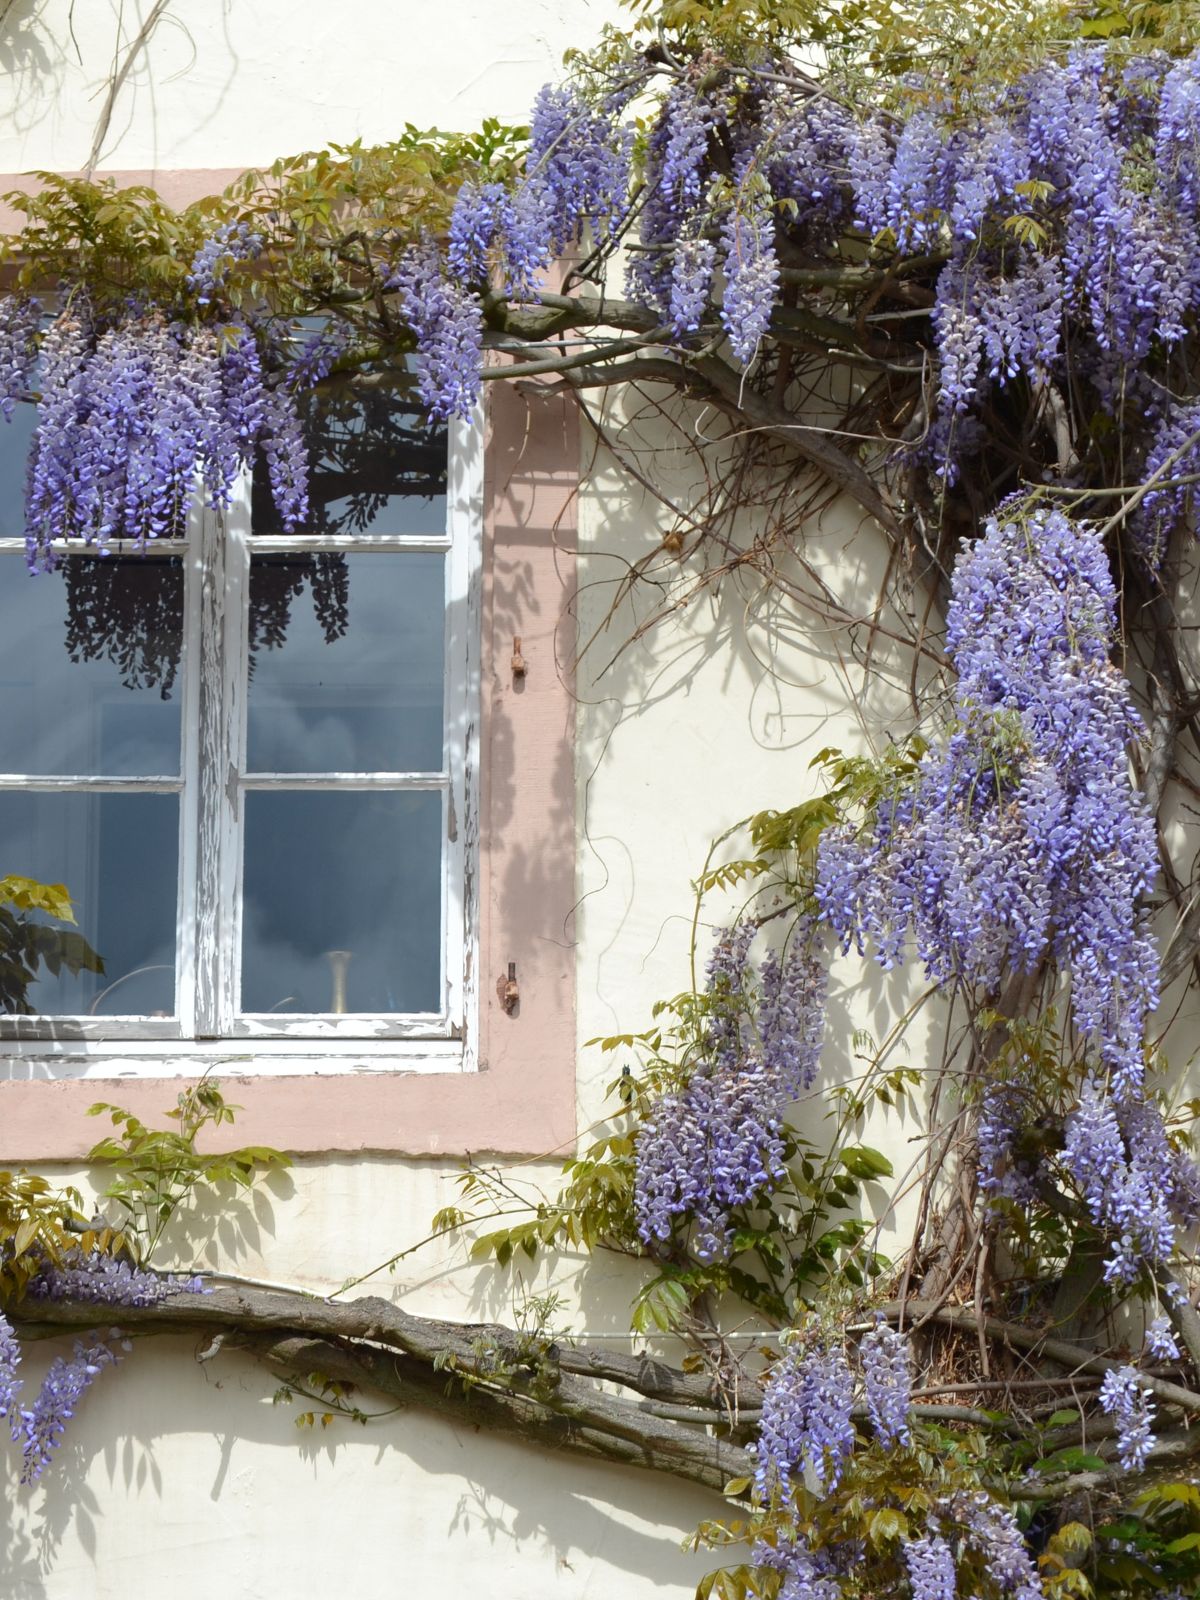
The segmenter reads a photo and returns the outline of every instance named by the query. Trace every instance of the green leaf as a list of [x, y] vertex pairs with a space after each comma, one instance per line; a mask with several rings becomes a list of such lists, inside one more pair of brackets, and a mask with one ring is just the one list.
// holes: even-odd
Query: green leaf
[[676, 1278], [660, 1277], [644, 1287], [635, 1300], [631, 1318], [631, 1326], [635, 1332], [644, 1333], [655, 1331], [669, 1332], [677, 1328], [688, 1308], [689, 1294], [685, 1285]]
[[889, 1177], [893, 1175], [892, 1163], [881, 1153], [866, 1146], [852, 1146], [840, 1153], [840, 1161], [849, 1173], [858, 1178], [867, 1180], [882, 1177]]
[[882, 1508], [873, 1514], [868, 1523], [868, 1536], [877, 1549], [899, 1538], [906, 1538], [909, 1530], [907, 1518], [900, 1512], [892, 1508]]

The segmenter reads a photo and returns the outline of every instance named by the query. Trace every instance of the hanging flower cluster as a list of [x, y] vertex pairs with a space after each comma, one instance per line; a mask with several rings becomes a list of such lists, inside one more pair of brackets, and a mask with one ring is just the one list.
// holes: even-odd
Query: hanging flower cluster
[[775, 1495], [785, 1508], [793, 1503], [793, 1480], [798, 1473], [808, 1473], [824, 1492], [836, 1487], [857, 1440], [851, 1416], [855, 1382], [844, 1352], [839, 1345], [810, 1345], [794, 1340], [771, 1371], [765, 1389], [757, 1449], [755, 1485], [759, 1499], [768, 1503]]
[[[660, 316], [664, 338], [682, 342], [723, 330], [735, 358], [749, 364], [760, 349], [780, 297], [780, 244], [785, 237], [811, 258], [851, 229], [899, 254], [942, 257], [931, 316], [937, 397], [913, 449], [951, 482], [978, 442], [977, 412], [990, 397], [1021, 380], [1038, 396], [1048, 380], [1064, 376], [1068, 333], [1074, 383], [1087, 379], [1101, 408], [1160, 431], [1130, 435], [1134, 466], [1147, 449], [1146, 472], [1159, 464], [1193, 400], [1170, 401], [1147, 377], [1148, 364], [1176, 348], [1200, 308], [1200, 250], [1196, 249], [1200, 54], [1172, 63], [1154, 55], [1112, 66], [1100, 41], [1041, 64], [991, 99], [981, 94], [969, 110], [917, 73], [893, 106], [856, 112], [798, 80], [793, 89], [780, 85], [780, 63], [715, 70], [707, 58], [676, 69], [654, 113], [637, 167], [631, 160], [633, 124], [626, 116], [635, 85], [653, 86], [644, 64], [631, 61], [624, 85], [595, 106], [572, 84], [542, 89], [534, 106], [529, 161], [518, 185], [467, 181], [458, 195], [444, 258], [432, 244], [417, 247], [395, 275], [420, 352], [427, 397], [441, 415], [467, 415], [478, 393], [479, 291], [492, 286], [519, 300], [535, 300], [550, 262], [584, 234], [602, 251], [627, 246], [626, 294]], [[1148, 566], [1160, 563], [1167, 528], [1190, 508], [1189, 456], [1142, 511], [1140, 540]]]
[[234, 263], [255, 259], [261, 253], [263, 241], [261, 235], [253, 231], [247, 222], [228, 222], [217, 227], [208, 237], [194, 256], [187, 279], [188, 287], [194, 292], [198, 305], [208, 305], [224, 289]]
[[30, 1483], [39, 1479], [60, 1443], [88, 1388], [101, 1372], [122, 1358], [107, 1343], [95, 1337], [90, 1344], [76, 1341], [72, 1358], [56, 1357], [49, 1369], [37, 1396], [29, 1409], [22, 1411], [14, 1423], [13, 1435], [22, 1447], [22, 1483]]
[[[101, 1371], [121, 1359], [113, 1345], [121, 1338], [116, 1328], [105, 1341], [93, 1335], [89, 1342], [76, 1341], [71, 1357], [55, 1357], [33, 1402], [26, 1408], [19, 1407], [21, 1348], [10, 1322], [0, 1311], [0, 1421], [8, 1419], [12, 1437], [22, 1450], [22, 1482], [34, 1482], [42, 1475], [88, 1388]], [[46, 1262], [25, 1285], [25, 1294], [32, 1300], [67, 1300], [113, 1307], [149, 1307], [180, 1293], [208, 1293], [200, 1276], [158, 1273], [134, 1266], [127, 1260], [100, 1252], [75, 1249], [55, 1263]]]
[[158, 309], [133, 310], [115, 322], [96, 318], [81, 297], [74, 298], [44, 331], [39, 354], [41, 400], [29, 464], [26, 509], [26, 542], [31, 569], [52, 567], [54, 541], [76, 537], [106, 552], [116, 538], [145, 543], [180, 533], [198, 482], [213, 506], [227, 505], [236, 478], [252, 462], [255, 448], [264, 448], [273, 496], [285, 526], [295, 526], [307, 511], [307, 461], [293, 388], [269, 383], [255, 334], [243, 321], [219, 329], [171, 321]]
[[776, 1600], [842, 1600], [844, 1590], [834, 1570], [827, 1551], [813, 1552], [798, 1535], [781, 1543], [769, 1543], [764, 1540], [757, 1541], [752, 1552], [753, 1564], [759, 1568], [779, 1573], [781, 1577]]
[[635, 1213], [640, 1237], [648, 1246], [669, 1239], [676, 1219], [685, 1217], [696, 1225], [691, 1247], [702, 1261], [725, 1259], [732, 1243], [731, 1212], [759, 1201], [784, 1175], [785, 1113], [815, 1079], [824, 1033], [825, 968], [819, 957], [819, 940], [810, 920], [796, 926], [783, 960], [772, 954], [763, 961], [756, 990], [748, 956], [756, 928], [747, 922], [721, 936], [707, 968], [708, 1016], [703, 1057], [682, 1089], [660, 1094], [639, 1130], [636, 1145]]
[[867, 1409], [875, 1434], [885, 1446], [906, 1445], [911, 1442], [909, 1423], [913, 1377], [911, 1348], [907, 1339], [893, 1328], [881, 1323], [860, 1341], [859, 1352], [862, 1365]]
[[911, 1586], [912, 1600], [957, 1600], [956, 1567], [953, 1550], [939, 1532], [931, 1532], [924, 1537], [906, 1542], [903, 1552]]
[[[798, 1474], [807, 1474], [825, 1493], [835, 1488], [857, 1442], [852, 1416], [856, 1381], [841, 1345], [793, 1339], [769, 1373], [764, 1392], [762, 1420], [757, 1445], [756, 1492], [764, 1503], [775, 1497], [785, 1507], [793, 1503], [793, 1481]], [[859, 1345], [864, 1401], [873, 1431], [885, 1450], [909, 1444], [912, 1379], [912, 1354], [907, 1337], [881, 1324], [864, 1336]]]
[[1154, 1414], [1153, 1407], [1135, 1369], [1129, 1365], [1106, 1372], [1099, 1391], [1101, 1408], [1117, 1422], [1117, 1457], [1125, 1471], [1136, 1472], [1141, 1470], [1153, 1441], [1151, 1426]]
[[16, 1400], [21, 1388], [21, 1381], [16, 1374], [21, 1361], [21, 1349], [13, 1329], [7, 1318], [0, 1311], [0, 1421], [12, 1418], [15, 1414]]
[[[822, 841], [816, 899], [846, 949], [873, 940], [880, 962], [892, 966], [911, 939], [932, 977], [995, 987], [1010, 973], [1033, 972], [1050, 956], [1070, 975], [1072, 1017], [1098, 1066], [1067, 1126], [1066, 1158], [1095, 1221], [1114, 1234], [1111, 1276], [1130, 1278], [1141, 1260], [1162, 1261], [1171, 1249], [1175, 1221], [1196, 1216], [1200, 1197], [1194, 1170], [1170, 1148], [1159, 1116], [1143, 1097], [1145, 1027], [1157, 998], [1158, 959], [1143, 903], [1158, 870], [1152, 821], [1128, 774], [1126, 747], [1140, 730], [1127, 685], [1108, 659], [1116, 597], [1104, 552], [1094, 531], [1055, 511], [994, 520], [955, 565], [946, 646], [957, 670], [955, 727], [923, 759], [914, 782], [883, 803], [866, 826], [832, 829]], [[1012, 1123], [1027, 1099], [1014, 1084], [984, 1103], [984, 1151], [997, 1159], [1011, 1151]]]
[[41, 317], [41, 306], [35, 298], [21, 295], [8, 295], [0, 299], [0, 413], [6, 421], [11, 421], [15, 405], [33, 386], [38, 346], [37, 339]]

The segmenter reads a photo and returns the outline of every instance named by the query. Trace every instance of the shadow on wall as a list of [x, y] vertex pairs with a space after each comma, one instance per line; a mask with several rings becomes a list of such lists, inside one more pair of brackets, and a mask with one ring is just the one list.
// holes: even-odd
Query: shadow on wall
[[566, 1458], [406, 1410], [363, 1428], [339, 1418], [326, 1430], [296, 1430], [295, 1413], [311, 1403], [269, 1405], [274, 1380], [248, 1358], [223, 1353], [201, 1368], [184, 1341], [154, 1342], [96, 1381], [54, 1466], [35, 1488], [6, 1487], [12, 1520], [0, 1536], [0, 1593], [12, 1600], [132, 1600], [169, 1593], [173, 1600], [199, 1600], [226, 1586], [246, 1600], [274, 1600], [285, 1593], [310, 1598], [347, 1591], [369, 1597], [392, 1593], [400, 1576], [410, 1592], [444, 1592], [451, 1572], [454, 1591], [517, 1600], [544, 1594], [688, 1595], [713, 1558], [680, 1556], [679, 1542], [703, 1517], [718, 1514], [717, 1497], [658, 1476]]
[[[711, 840], [753, 810], [791, 807], [824, 787], [810, 760], [826, 745], [858, 753], [885, 748], [912, 727], [908, 652], [897, 637], [920, 626], [924, 597], [913, 597], [914, 618], [890, 613], [865, 647], [869, 624], [885, 588], [898, 588], [886, 540], [840, 502], [806, 516], [802, 494], [731, 513], [741, 483], [734, 442], [701, 438], [704, 413], [622, 412], [612, 398], [603, 422], [617, 444], [584, 445], [595, 454], [582, 496], [577, 622], [582, 658], [578, 669], [577, 746], [581, 786], [580, 899], [589, 995], [580, 990], [585, 1036], [646, 1027], [651, 1003], [686, 984], [692, 886]], [[732, 921], [740, 904], [733, 895], [706, 903], [705, 923]], [[845, 1029], [846, 1046], [855, 1027], [883, 1021], [882, 994], [863, 991], [869, 1013]], [[746, 854], [746, 839], [735, 835], [718, 861]]]
[[71, 47], [69, 40], [55, 37], [43, 18], [44, 0], [12, 0], [0, 8], [0, 72], [5, 80], [7, 107], [4, 115], [18, 132], [25, 132], [36, 126], [63, 84]]

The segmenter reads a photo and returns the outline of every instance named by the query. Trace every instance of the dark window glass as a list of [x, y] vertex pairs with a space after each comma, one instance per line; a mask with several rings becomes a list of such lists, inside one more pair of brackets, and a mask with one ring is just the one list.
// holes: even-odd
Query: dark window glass
[[41, 775], [178, 776], [180, 757], [180, 704], [176, 689], [183, 630], [183, 564], [176, 558], [69, 556], [54, 571], [31, 576], [19, 554], [0, 557], [0, 762], [0, 771]]
[[[445, 424], [432, 423], [409, 390], [389, 388], [354, 390], [345, 385], [302, 395], [300, 402], [310, 460], [310, 518], [302, 532], [322, 534], [443, 534], [446, 521], [448, 434]], [[285, 533], [276, 513], [261, 455], [253, 478], [252, 527], [257, 534]]]
[[[248, 698], [248, 769], [257, 772], [441, 771], [443, 763], [443, 703], [445, 600], [444, 555], [424, 552], [364, 553], [253, 558], [250, 582], [250, 639], [253, 663]], [[312, 588], [314, 605], [292, 604], [306, 584]]]
[[0, 792], [0, 832], [5, 854], [1, 870], [67, 886], [75, 905], [79, 930], [104, 961], [105, 973], [55, 976], [45, 972], [29, 991], [30, 1006], [41, 1015], [174, 1015], [179, 806], [177, 795], [76, 792]]
[[344, 1012], [436, 1012], [441, 1005], [441, 795], [433, 792], [347, 792], [251, 791], [245, 795], [245, 849], [243, 874], [242, 1011], [278, 1014]]

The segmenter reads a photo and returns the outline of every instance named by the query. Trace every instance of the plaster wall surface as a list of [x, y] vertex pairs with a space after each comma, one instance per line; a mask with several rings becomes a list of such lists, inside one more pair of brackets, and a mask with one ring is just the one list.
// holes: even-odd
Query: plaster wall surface
[[[516, 0], [502, 7], [483, 0], [351, 0], [345, 5], [298, 5], [273, 0], [174, 0], [162, 7], [150, 0], [106, 0], [71, 7], [65, 0], [17, 0], [5, 10], [0, 46], [5, 101], [0, 118], [0, 171], [83, 169], [87, 164], [122, 169], [247, 167], [329, 143], [382, 142], [397, 137], [405, 126], [471, 129], [488, 116], [524, 122], [535, 91], [558, 69], [565, 49], [590, 43], [619, 12], [614, 0]], [[102, 129], [110, 80], [148, 25], [145, 47], [136, 52]]]

